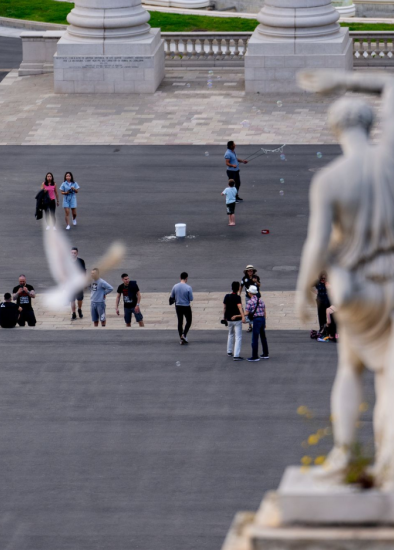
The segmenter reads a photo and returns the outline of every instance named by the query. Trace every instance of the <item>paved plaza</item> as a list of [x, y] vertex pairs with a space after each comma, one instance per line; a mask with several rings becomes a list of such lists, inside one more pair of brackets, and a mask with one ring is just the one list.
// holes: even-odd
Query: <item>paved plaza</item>
[[[243, 69], [215, 69], [212, 88], [207, 87], [208, 69], [191, 70], [170, 68], [166, 70], [166, 77], [156, 93], [151, 95], [118, 95], [115, 103], [112, 95], [54, 95], [53, 90], [53, 74], [19, 77], [16, 70], [9, 73], [0, 85], [0, 106], [7, 105], [7, 109], [0, 109], [0, 145], [100, 145], [104, 144], [143, 145], [180, 145], [225, 144], [230, 136], [236, 136], [239, 144], [263, 143], [268, 144], [284, 143], [299, 144], [333, 144], [335, 140], [327, 125], [327, 109], [332, 99], [306, 95], [261, 96], [244, 94]], [[380, 99], [368, 97], [368, 101], [379, 109]], [[373, 134], [375, 139], [380, 135], [378, 126]]]
[[[305, 451], [300, 445], [310, 433], [328, 425], [330, 389], [335, 371], [335, 346], [308, 341], [302, 332], [269, 332], [271, 359], [263, 364], [234, 363], [226, 357], [222, 337], [210, 331], [196, 333], [188, 348], [174, 345], [171, 333], [162, 330], [152, 339], [152, 332], [131, 336], [118, 332], [83, 333], [53, 333], [12, 331], [6, 340], [1, 332], [0, 354], [9, 358], [1, 368], [1, 485], [2, 489], [0, 547], [9, 550], [185, 550], [219, 550], [235, 513], [239, 510], [255, 510], [264, 492], [277, 486], [285, 465], [299, 462]], [[298, 405], [307, 405], [316, 416], [306, 423], [295, 413]], [[312, 453], [325, 453], [329, 447], [331, 438], [325, 438]], [[371, 418], [368, 412], [362, 431], [370, 435]], [[369, 377], [367, 398], [371, 397], [372, 385]]]

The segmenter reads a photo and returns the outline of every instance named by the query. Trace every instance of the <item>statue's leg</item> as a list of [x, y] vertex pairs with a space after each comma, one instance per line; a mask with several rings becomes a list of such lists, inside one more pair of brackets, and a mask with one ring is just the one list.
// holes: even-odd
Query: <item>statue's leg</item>
[[346, 329], [342, 325], [339, 332], [341, 332], [338, 347], [339, 358], [337, 372], [331, 395], [331, 407], [334, 437], [335, 446], [349, 448], [355, 441], [356, 426], [359, 416], [359, 412], [362, 399], [362, 379], [363, 365], [352, 346], [350, 337], [346, 334]]
[[339, 482], [343, 481], [346, 469], [351, 458], [351, 447], [355, 440], [356, 426], [359, 415], [359, 411], [362, 398], [362, 379], [363, 365], [355, 351], [352, 347], [350, 338], [346, 333], [346, 329], [341, 325], [340, 330], [340, 338], [338, 346], [339, 358], [337, 372], [331, 396], [331, 406], [334, 440], [334, 447], [328, 456], [323, 466], [316, 471], [316, 475], [332, 481]]
[[383, 370], [375, 371], [375, 386], [376, 400], [374, 412], [374, 426], [375, 448], [376, 453], [375, 465], [373, 470], [377, 485], [392, 491], [394, 488], [394, 428], [393, 424], [394, 410], [394, 324], [392, 317], [391, 324], [390, 338], [385, 358]]

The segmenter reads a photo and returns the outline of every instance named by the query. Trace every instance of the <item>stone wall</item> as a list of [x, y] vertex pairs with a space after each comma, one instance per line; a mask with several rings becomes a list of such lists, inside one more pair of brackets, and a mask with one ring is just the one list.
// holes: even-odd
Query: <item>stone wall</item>
[[356, 8], [356, 17], [394, 17], [394, 0], [354, 0]]
[[237, 12], [245, 12], [258, 13], [261, 9], [264, 4], [264, 0], [211, 0], [211, 4], [215, 5], [216, 9], [227, 9], [235, 7]]

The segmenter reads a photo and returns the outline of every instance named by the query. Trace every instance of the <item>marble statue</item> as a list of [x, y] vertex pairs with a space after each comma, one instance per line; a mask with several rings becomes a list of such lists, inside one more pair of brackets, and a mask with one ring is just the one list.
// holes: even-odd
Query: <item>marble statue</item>
[[311, 289], [322, 271], [328, 271], [331, 301], [338, 307], [337, 319], [339, 328], [338, 368], [331, 399], [334, 439], [334, 445], [320, 473], [327, 480], [342, 481], [351, 457], [351, 448], [356, 436], [356, 428], [362, 396], [362, 375], [365, 368], [374, 372], [376, 397], [373, 421], [375, 444], [375, 463], [372, 470], [377, 486], [384, 490], [394, 490], [394, 78], [382, 73], [362, 74], [326, 70], [299, 73], [299, 86], [308, 91], [328, 93], [337, 90], [348, 90], [382, 94], [382, 132], [379, 145], [372, 146], [369, 136], [374, 120], [373, 111], [367, 103], [356, 97], [343, 97], [334, 103], [329, 112], [329, 122], [342, 147], [343, 154], [315, 175], [310, 188], [310, 216], [307, 239], [303, 251], [297, 290], [297, 313], [305, 321], [307, 317], [307, 305], [313, 301]]

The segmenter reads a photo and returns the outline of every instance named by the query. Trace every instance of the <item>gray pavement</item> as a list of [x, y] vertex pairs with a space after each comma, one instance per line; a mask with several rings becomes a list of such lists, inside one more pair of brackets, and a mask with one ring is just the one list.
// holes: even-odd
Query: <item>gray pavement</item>
[[[236, 227], [228, 227], [224, 198], [220, 194], [227, 184], [222, 146], [120, 146], [82, 147], [6, 146], [0, 147], [2, 214], [0, 218], [1, 259], [0, 292], [4, 292], [15, 286], [19, 273], [26, 273], [29, 282], [40, 292], [53, 283], [43, 253], [41, 223], [35, 220], [35, 196], [47, 170], [53, 171], [59, 185], [66, 170], [71, 170], [81, 187], [78, 197], [78, 226], [67, 233], [71, 243], [78, 247], [89, 268], [114, 239], [123, 239], [128, 248], [127, 258], [116, 272], [108, 275], [108, 282], [117, 283], [121, 272], [126, 270], [139, 281], [142, 292], [168, 292], [183, 270], [188, 271], [193, 289], [200, 292], [227, 291], [230, 281], [240, 279], [245, 266], [251, 262], [258, 268], [265, 290], [292, 290], [295, 286], [301, 249], [306, 235], [308, 208], [308, 191], [312, 175], [340, 152], [337, 146], [291, 146], [285, 148], [285, 161], [277, 154], [265, 155], [241, 168], [241, 195], [245, 201], [236, 208]], [[194, 237], [181, 242], [162, 242], [163, 238], [174, 234], [174, 223], [187, 222], [188, 234]], [[237, 147], [239, 158], [247, 157], [264, 144]], [[57, 211], [59, 229], [64, 230], [63, 211], [62, 207]], [[261, 235], [261, 229], [270, 229], [270, 235]], [[317, 158], [317, 152], [322, 152], [323, 158]]]
[[[12, 550], [219, 550], [234, 515], [238, 510], [256, 510], [265, 491], [276, 487], [286, 465], [298, 463], [304, 454], [318, 455], [326, 452], [331, 445], [330, 437], [308, 451], [300, 445], [309, 434], [328, 425], [329, 394], [335, 370], [336, 345], [312, 342], [304, 332], [268, 332], [271, 360], [258, 363], [235, 363], [225, 355], [225, 333], [191, 332], [189, 347], [180, 347], [172, 332], [162, 331], [152, 340], [152, 333], [111, 333], [101, 330], [96, 333], [58, 333], [0, 331], [1, 365], [0, 481], [2, 497], [0, 501], [0, 548]], [[299, 405], [307, 405], [315, 415], [314, 420], [304, 421], [295, 412]], [[370, 436], [370, 412], [361, 431], [366, 439]], [[245, 334], [242, 355], [249, 356], [249, 339]], [[367, 376], [367, 400], [371, 401], [371, 379]]]
[[6, 75], [10, 69], [18, 68], [22, 60], [22, 44], [19, 38], [4, 37], [0, 36], [0, 82]]

